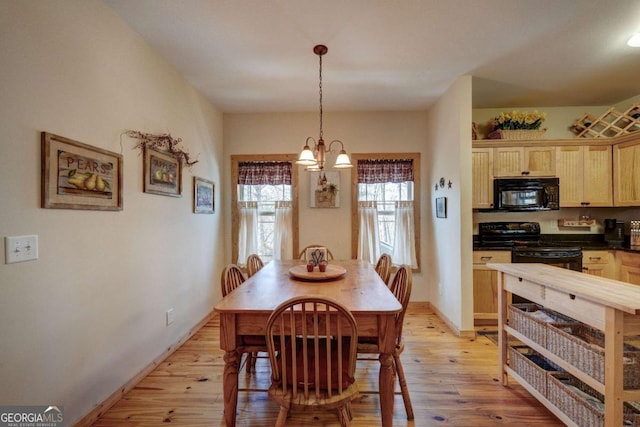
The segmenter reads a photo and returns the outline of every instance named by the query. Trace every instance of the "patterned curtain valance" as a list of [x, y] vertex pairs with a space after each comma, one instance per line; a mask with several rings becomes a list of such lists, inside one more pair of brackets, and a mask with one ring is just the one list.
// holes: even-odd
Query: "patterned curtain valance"
[[238, 169], [238, 184], [245, 185], [291, 185], [292, 181], [291, 175], [292, 165], [290, 162], [239, 162]]
[[358, 183], [368, 184], [389, 182], [398, 183], [410, 181], [414, 181], [413, 166], [413, 159], [379, 159], [373, 160], [365, 159], [357, 161]]

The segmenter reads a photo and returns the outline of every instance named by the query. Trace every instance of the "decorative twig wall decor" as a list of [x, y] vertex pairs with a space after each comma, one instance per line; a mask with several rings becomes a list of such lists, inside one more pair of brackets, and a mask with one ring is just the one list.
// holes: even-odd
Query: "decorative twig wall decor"
[[179, 138], [175, 139], [169, 134], [156, 135], [130, 130], [124, 132], [129, 137], [138, 139], [140, 142], [134, 147], [144, 150], [145, 148], [160, 149], [169, 153], [184, 165], [190, 167], [199, 161], [197, 160], [191, 160], [188, 152], [179, 147], [179, 146], [183, 139]]

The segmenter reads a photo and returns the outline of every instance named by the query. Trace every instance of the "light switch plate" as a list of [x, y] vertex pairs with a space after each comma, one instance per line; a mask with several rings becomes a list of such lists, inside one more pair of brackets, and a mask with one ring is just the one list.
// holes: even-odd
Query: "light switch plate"
[[9, 236], [5, 237], [5, 263], [7, 264], [39, 259], [38, 258], [38, 235], [27, 235], [23, 236]]

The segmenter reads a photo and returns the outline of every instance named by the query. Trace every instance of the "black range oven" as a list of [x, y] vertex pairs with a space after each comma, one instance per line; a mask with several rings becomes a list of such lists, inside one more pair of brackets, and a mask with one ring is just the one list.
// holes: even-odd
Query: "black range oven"
[[512, 248], [511, 263], [542, 263], [549, 264], [576, 271], [582, 271], [582, 249], [577, 247], [516, 247]]
[[546, 243], [541, 239], [540, 226], [538, 222], [493, 222], [479, 224], [479, 249], [511, 249], [511, 263], [545, 263], [577, 271], [582, 271], [582, 248], [578, 247]]
[[[488, 250], [511, 249], [511, 263], [544, 263], [576, 271], [582, 271], [582, 247], [559, 245], [546, 243], [541, 239], [540, 226], [538, 222], [493, 222], [479, 224], [478, 248]], [[529, 302], [521, 297], [514, 295], [513, 302]]]

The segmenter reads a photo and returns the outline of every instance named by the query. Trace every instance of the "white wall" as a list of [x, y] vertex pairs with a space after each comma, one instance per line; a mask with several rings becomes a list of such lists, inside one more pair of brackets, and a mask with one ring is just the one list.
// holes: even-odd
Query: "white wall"
[[[192, 175], [215, 180], [217, 200], [222, 186], [222, 116], [134, 33], [124, 22], [102, 3], [92, 0], [4, 1], [0, 2], [0, 130], [0, 152], [1, 236], [38, 234], [40, 258], [36, 261], [0, 266], [0, 403], [64, 405], [66, 424], [71, 425], [136, 374], [209, 313], [219, 296], [218, 275], [223, 264], [222, 211], [219, 206], [214, 215], [192, 215]], [[116, 212], [40, 209], [40, 131], [47, 131], [124, 155], [124, 211]], [[183, 146], [200, 161], [191, 170], [184, 169], [183, 198], [174, 198], [142, 193], [142, 156], [133, 147], [136, 141], [120, 135], [126, 128], [151, 133], [171, 132], [173, 136], [183, 138]], [[175, 310], [175, 324], [165, 327], [165, 311], [172, 306]]]
[[[456, 81], [428, 112], [428, 139], [426, 192], [430, 209], [426, 217], [427, 232], [431, 237], [428, 241], [431, 246], [427, 249], [429, 278], [434, 281], [428, 285], [431, 291], [430, 300], [455, 328], [461, 331], [473, 329], [472, 247], [471, 186], [471, 141], [470, 136], [471, 108], [471, 76], [463, 76]], [[435, 198], [447, 197], [448, 213], [447, 218], [435, 218]], [[443, 189], [435, 186], [443, 176], [447, 184]], [[452, 188], [448, 188], [448, 181], [452, 181]]]
[[[426, 152], [426, 112], [413, 112], [323, 113], [323, 127], [325, 141], [339, 139], [344, 142], [347, 153]], [[225, 154], [225, 174], [229, 174], [231, 154], [248, 154], [299, 153], [308, 135], [318, 138], [318, 113], [267, 113], [263, 114], [224, 114]], [[300, 247], [314, 243], [324, 244], [330, 248], [337, 259], [351, 259], [351, 207], [350, 170], [340, 171], [340, 208], [309, 208], [309, 175], [300, 167], [299, 203]], [[423, 268], [422, 273], [415, 273], [411, 300], [416, 301], [428, 301], [428, 291], [425, 276], [432, 273]], [[423, 184], [421, 192], [421, 218], [425, 218], [430, 209], [429, 201], [425, 195], [425, 186], [431, 181], [426, 179], [425, 154], [422, 154], [421, 179]], [[225, 238], [231, 242], [230, 194], [233, 190], [230, 185], [224, 191], [223, 203], [227, 214]], [[422, 226], [421, 266], [425, 265], [429, 256], [426, 250], [428, 238]], [[232, 256], [228, 247], [228, 260]]]

